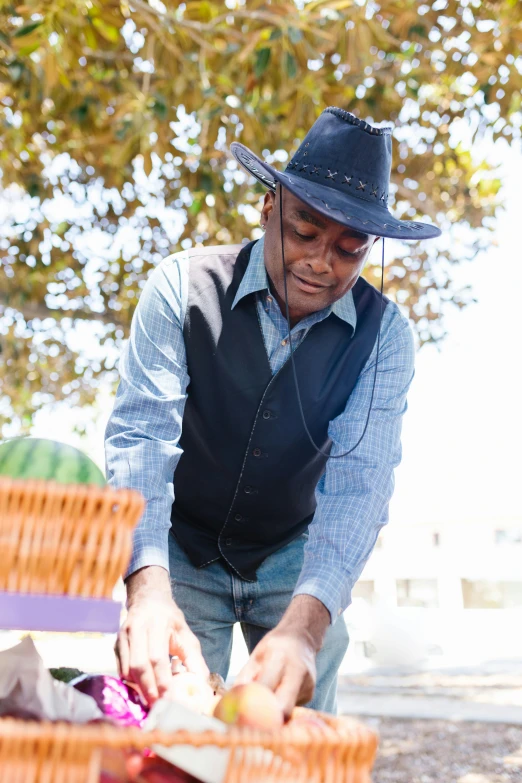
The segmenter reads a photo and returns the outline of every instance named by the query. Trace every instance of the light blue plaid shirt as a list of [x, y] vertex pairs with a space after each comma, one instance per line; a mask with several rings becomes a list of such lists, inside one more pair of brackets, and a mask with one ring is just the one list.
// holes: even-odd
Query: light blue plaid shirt
[[[189, 268], [188, 253], [182, 251], [163, 260], [149, 277], [141, 295], [119, 364], [120, 382], [105, 435], [107, 478], [112, 487], [130, 487], [140, 491], [146, 499], [145, 513], [135, 533], [133, 555], [127, 574], [145, 566], [158, 565], [168, 569], [168, 539], [173, 492], [173, 476], [181, 452], [179, 444], [188, 380], [183, 327], [188, 298]], [[393, 471], [401, 459], [400, 431], [402, 417], [406, 409], [406, 395], [413, 376], [414, 346], [411, 329], [395, 304], [390, 302], [383, 313], [378, 371], [371, 416], [365, 436], [353, 454], [329, 461], [316, 489], [317, 508], [309, 530], [303, 566], [294, 594], [309, 594], [319, 599], [328, 609], [333, 622], [350, 603], [352, 590], [375, 544], [380, 528], [388, 522], [388, 503], [394, 488]], [[263, 336], [272, 371], [276, 372], [289, 356], [287, 324], [270, 292], [264, 261], [264, 244], [262, 239], [253, 248], [249, 263], [232, 307], [245, 295], [255, 292]], [[364, 428], [371, 396], [376, 356], [376, 344], [341, 414], [330, 423], [329, 434], [333, 442], [332, 454], [346, 452], [357, 442]], [[356, 312], [351, 291], [333, 305], [302, 320], [292, 329], [292, 341], [296, 347], [313, 325], [334, 313], [356, 328]]]

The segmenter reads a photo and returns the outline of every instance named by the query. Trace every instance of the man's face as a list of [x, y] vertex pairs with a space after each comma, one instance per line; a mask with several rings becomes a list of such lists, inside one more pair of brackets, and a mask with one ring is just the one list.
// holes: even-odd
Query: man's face
[[[376, 237], [359, 233], [326, 218], [301, 201], [285, 188], [283, 192], [283, 212], [282, 216], [289, 309], [292, 325], [308, 315], [327, 307], [346, 294], [356, 283]], [[282, 265], [279, 200], [282, 192], [279, 186], [276, 195], [271, 192], [266, 193], [260, 222], [266, 227], [264, 252], [265, 262], [272, 289], [282, 313], [286, 316]]]

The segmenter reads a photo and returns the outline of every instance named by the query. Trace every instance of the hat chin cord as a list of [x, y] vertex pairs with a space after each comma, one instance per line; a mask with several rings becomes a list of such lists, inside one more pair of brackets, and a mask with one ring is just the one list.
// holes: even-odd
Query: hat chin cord
[[353, 447], [343, 453], [332, 455], [318, 447], [314, 441], [307, 426], [302, 405], [294, 357], [294, 351], [292, 339], [287, 287], [287, 275], [284, 251], [283, 224], [283, 189], [280, 185], [279, 190], [280, 209], [279, 207], [280, 223], [281, 246], [286, 316], [288, 331], [288, 338], [292, 368], [297, 399], [302, 422], [309, 441], [317, 453], [331, 459], [346, 457], [357, 448], [363, 439], [367, 430], [373, 403], [376, 381], [379, 357], [382, 319], [383, 313], [383, 290], [384, 268], [384, 236], [382, 240], [381, 279], [380, 293], [381, 299], [379, 326], [377, 340], [377, 351], [370, 403], [363, 431], [359, 439]]

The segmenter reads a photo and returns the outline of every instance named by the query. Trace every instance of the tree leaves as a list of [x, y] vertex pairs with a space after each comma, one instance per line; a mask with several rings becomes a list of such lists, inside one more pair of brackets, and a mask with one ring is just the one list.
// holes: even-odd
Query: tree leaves
[[120, 35], [119, 29], [112, 25], [108, 24], [100, 17], [95, 17], [92, 21], [93, 25], [103, 38], [111, 43], [117, 43]]
[[[487, 161], [475, 161], [468, 149], [482, 135], [511, 142], [520, 138], [522, 70], [522, 4], [509, 2], [463, 6], [458, 0], [448, 0], [443, 10], [399, 0], [377, 6], [345, 0], [313, 0], [304, 4], [251, 0], [232, 9], [208, 0], [176, 4], [113, 0], [48, 0], [20, 6], [0, 3], [0, 169], [2, 173], [0, 203], [0, 422], [30, 420], [31, 413], [56, 398], [89, 405], [102, 378], [110, 376], [142, 287], [151, 269], [166, 255], [188, 244], [240, 242], [251, 237], [264, 188], [241, 175], [226, 150], [236, 138], [260, 154], [277, 153], [274, 166], [291, 154], [323, 108], [336, 104], [368, 120], [394, 122], [391, 208], [398, 217], [415, 219], [425, 214], [442, 226], [447, 237], [439, 243], [405, 247], [388, 267], [387, 292], [408, 311], [422, 341], [441, 339], [444, 308], [450, 301], [460, 308], [472, 299], [471, 293], [453, 283], [452, 268], [486, 243], [498, 206], [500, 183]], [[379, 283], [371, 265], [365, 273], [372, 283]], [[470, 133], [461, 142], [463, 120]]]
[[265, 47], [257, 51], [256, 58], [254, 67], [254, 71], [255, 77], [259, 79], [267, 69], [270, 59], [271, 52], [270, 48]]
[[26, 36], [30, 34], [42, 25], [43, 20], [28, 23], [19, 28], [13, 35], [14, 38], [20, 38]]
[[295, 78], [298, 72], [298, 68], [296, 60], [294, 56], [290, 52], [286, 52], [285, 59], [285, 66], [286, 72], [291, 79]]

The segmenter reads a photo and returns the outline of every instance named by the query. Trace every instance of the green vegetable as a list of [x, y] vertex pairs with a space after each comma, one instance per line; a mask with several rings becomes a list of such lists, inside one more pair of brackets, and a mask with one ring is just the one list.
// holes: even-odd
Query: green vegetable
[[83, 675], [83, 673], [79, 669], [66, 667], [61, 667], [57, 668], [50, 668], [49, 671], [53, 678], [60, 681], [67, 683]]

